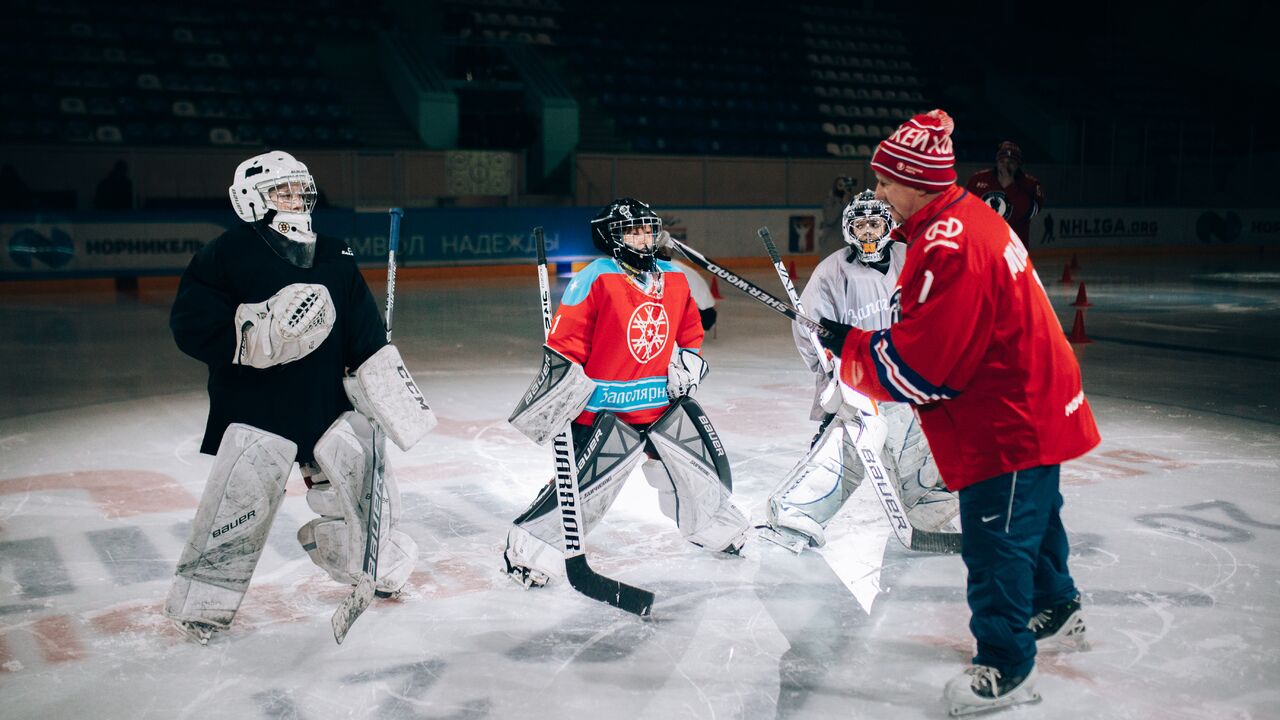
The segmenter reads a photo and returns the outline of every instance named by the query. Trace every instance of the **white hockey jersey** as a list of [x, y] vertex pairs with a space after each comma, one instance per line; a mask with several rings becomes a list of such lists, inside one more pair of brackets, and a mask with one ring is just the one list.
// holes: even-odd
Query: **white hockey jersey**
[[[906, 255], [906, 246], [896, 241], [889, 246], [890, 261], [886, 272], [882, 273], [854, 259], [850, 262], [850, 248], [844, 248], [830, 255], [820, 262], [801, 293], [801, 301], [808, 316], [817, 319], [826, 318], [867, 330], [882, 330], [891, 325], [891, 301]], [[825, 414], [818, 404], [817, 398], [829, 380], [810, 341], [807, 329], [793, 322], [793, 334], [798, 350], [815, 377], [815, 393], [810, 419], [821, 420]]]

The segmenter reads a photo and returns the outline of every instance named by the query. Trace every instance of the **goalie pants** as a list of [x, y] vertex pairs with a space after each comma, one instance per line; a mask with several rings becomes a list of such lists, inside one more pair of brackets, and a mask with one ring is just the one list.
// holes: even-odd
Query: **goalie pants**
[[962, 556], [968, 572], [967, 599], [971, 612], [970, 629], [978, 644], [974, 664], [993, 666], [1006, 676], [1025, 674], [1035, 665], [1036, 648], [1034, 633], [1027, 627], [1031, 617], [1037, 612], [1074, 598], [1078, 592], [1067, 566], [1069, 550], [1067, 536], [1059, 515], [1064, 501], [1059, 489], [1059, 464], [1021, 470], [980, 481], [959, 491], [963, 547]]

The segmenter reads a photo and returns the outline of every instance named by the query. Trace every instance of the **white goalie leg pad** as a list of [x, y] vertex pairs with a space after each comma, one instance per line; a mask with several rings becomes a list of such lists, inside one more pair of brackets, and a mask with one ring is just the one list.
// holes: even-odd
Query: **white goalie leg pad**
[[583, 368], [556, 351], [544, 345], [543, 361], [540, 371], [509, 417], [509, 423], [523, 434], [539, 445], [544, 445], [569, 424], [582, 412], [595, 390], [595, 382], [585, 375]]
[[812, 547], [822, 547], [825, 543], [825, 527], [860, 484], [865, 473], [865, 467], [861, 462], [841, 420], [833, 419], [823, 429], [810, 449], [792, 469], [768, 498], [768, 516], [770, 525], [776, 529], [785, 529], [805, 536]]
[[[327, 481], [314, 484], [307, 492], [308, 505], [323, 516], [307, 523], [298, 532], [298, 540], [313, 562], [338, 582], [355, 585], [362, 571], [367, 531], [368, 506], [374, 469], [374, 432], [367, 419], [355, 412], [346, 412], [335, 421], [315, 445], [315, 459]], [[417, 556], [416, 541], [397, 529], [401, 506], [400, 496], [394, 476], [383, 471], [383, 497], [387, 507], [383, 514], [379, 541], [377, 574], [375, 588], [384, 593], [397, 593], [407, 581]], [[379, 436], [378, 460], [380, 465], [385, 457], [385, 441]]]
[[235, 312], [236, 345], [233, 363], [262, 369], [294, 361], [309, 354], [327, 339], [336, 321], [336, 314], [330, 293], [323, 284], [295, 283], [283, 288], [265, 302], [240, 304]]
[[297, 450], [294, 443], [282, 437], [234, 422], [224, 433], [192, 525], [190, 538], [184, 546], [164, 608], [164, 614], [182, 623], [194, 623], [220, 628], [229, 627], [240, 605], [265, 544], [272, 521], [281, 501]]
[[959, 512], [958, 496], [946, 490], [917, 417], [911, 407], [904, 403], [887, 403], [880, 406], [888, 429], [885, 444], [885, 467], [895, 473], [898, 480], [900, 496], [911, 524], [919, 530], [942, 531]]
[[681, 534], [692, 543], [711, 550], [734, 553], [743, 545], [749, 524], [747, 517], [732, 501], [732, 481], [728, 460], [720, 440], [706, 415], [692, 398], [683, 397], [674, 402], [667, 412], [650, 426], [647, 436], [661, 458], [661, 463], [646, 463], [644, 469], [646, 480], [658, 491], [661, 510], [676, 522]]
[[[575, 432], [575, 451], [585, 537], [608, 511], [622, 489], [624, 483], [643, 456], [644, 440], [638, 432], [608, 411], [598, 414], [589, 432]], [[550, 578], [564, 575], [564, 535], [554, 481], [543, 487], [535, 501], [513, 523], [508, 535], [504, 558], [507, 572], [528, 585], [542, 585]]]
[[360, 365], [352, 375], [343, 379], [344, 388], [354, 408], [375, 425], [402, 450], [408, 451], [437, 424], [437, 419], [406, 367], [397, 348], [389, 344], [384, 346]]

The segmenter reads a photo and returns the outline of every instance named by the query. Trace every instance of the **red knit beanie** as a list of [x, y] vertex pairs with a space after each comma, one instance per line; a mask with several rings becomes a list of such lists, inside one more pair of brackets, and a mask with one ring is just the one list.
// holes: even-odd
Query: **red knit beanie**
[[930, 192], [940, 192], [956, 182], [954, 153], [951, 135], [954, 129], [954, 122], [946, 112], [936, 109], [916, 116], [899, 127], [893, 134], [878, 145], [871, 162], [872, 169], [905, 185]]

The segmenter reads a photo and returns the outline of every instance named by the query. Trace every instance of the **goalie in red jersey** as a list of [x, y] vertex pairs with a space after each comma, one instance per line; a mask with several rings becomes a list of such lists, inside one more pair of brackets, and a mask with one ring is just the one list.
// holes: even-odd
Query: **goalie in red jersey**
[[[656, 255], [662, 221], [644, 202], [624, 197], [609, 204], [590, 222], [594, 245], [605, 254], [580, 271], [567, 287], [552, 322], [544, 353], [544, 368], [512, 414], [512, 425], [541, 445], [570, 423], [587, 532], [606, 512], [639, 462], [647, 481], [659, 491], [660, 507], [693, 545], [736, 555], [744, 542], [748, 519], [732, 502], [729, 463], [719, 436], [698, 404], [691, 397], [709, 368], [699, 353], [705, 333], [685, 275]], [[504, 559], [506, 571], [527, 586], [544, 585], [550, 576], [564, 572], [555, 486], [549, 483], [509, 530]]]

